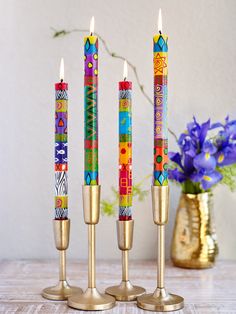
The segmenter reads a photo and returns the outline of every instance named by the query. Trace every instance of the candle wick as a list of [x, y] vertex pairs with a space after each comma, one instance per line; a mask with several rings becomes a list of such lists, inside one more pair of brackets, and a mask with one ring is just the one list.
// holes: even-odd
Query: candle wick
[[124, 77], [124, 81], [126, 81], [126, 79], [128, 78]]
[[63, 80], [63, 79], [60, 80], [62, 84]]
[[93, 36], [93, 33], [91, 31], [90, 36]]
[[161, 36], [162, 34], [161, 30], [160, 29], [159, 32]]

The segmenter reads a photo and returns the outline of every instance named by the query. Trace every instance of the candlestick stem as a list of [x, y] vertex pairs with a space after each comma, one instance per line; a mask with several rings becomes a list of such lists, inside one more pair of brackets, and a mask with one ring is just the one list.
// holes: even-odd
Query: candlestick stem
[[55, 245], [59, 253], [59, 281], [57, 285], [52, 287], [45, 288], [42, 292], [42, 296], [47, 299], [52, 300], [67, 300], [69, 296], [75, 293], [80, 294], [82, 293], [82, 289], [77, 287], [70, 286], [66, 279], [66, 251], [69, 245], [70, 222], [69, 218], [65, 220], [53, 220], [54, 233]]
[[111, 286], [106, 289], [106, 293], [113, 296], [120, 301], [132, 301], [137, 299], [137, 297], [145, 293], [145, 289], [141, 287], [137, 286], [133, 286], [129, 279], [129, 250], [131, 250], [133, 241], [133, 234], [134, 220], [122, 221], [118, 220], [117, 223], [117, 230], [118, 246], [122, 253], [122, 280], [120, 284], [116, 286]]
[[65, 250], [61, 250], [60, 252], [59, 250], [59, 280], [62, 281], [66, 280], [66, 252]]
[[129, 251], [127, 250], [123, 250], [122, 253], [122, 281], [128, 281], [129, 279]]
[[164, 280], [165, 262], [165, 225], [159, 225], [158, 228], [158, 244], [157, 263], [158, 267], [157, 276], [157, 287], [162, 288], [164, 287]]
[[101, 293], [97, 290], [96, 285], [96, 270], [95, 266], [96, 258], [95, 245], [96, 241], [95, 226], [99, 222], [100, 208], [100, 185], [83, 185], [83, 198], [84, 220], [88, 227], [88, 287], [84, 293], [79, 295], [74, 295], [68, 298], [68, 304], [70, 307], [82, 310], [96, 311], [97, 310], [106, 310], [112, 308], [115, 304], [115, 299], [112, 297]]
[[137, 298], [137, 306], [145, 310], [161, 312], [180, 310], [184, 307], [184, 299], [180, 296], [168, 293], [165, 288], [164, 282], [165, 260], [165, 226], [168, 221], [169, 197], [169, 186], [152, 186], [152, 195], [153, 217], [154, 222], [157, 226], [158, 231], [158, 235], [157, 262], [157, 287], [153, 294], [145, 294]]
[[88, 268], [89, 266], [88, 279], [88, 287], [91, 288], [95, 288], [96, 284], [95, 262], [95, 225], [91, 224], [89, 225], [88, 226], [88, 231], [89, 247], [90, 245], [89, 252], [89, 261]]

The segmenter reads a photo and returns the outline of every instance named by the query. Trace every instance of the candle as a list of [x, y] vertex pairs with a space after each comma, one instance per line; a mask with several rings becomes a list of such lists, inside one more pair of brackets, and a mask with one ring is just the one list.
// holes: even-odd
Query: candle
[[119, 83], [119, 220], [132, 220], [132, 214], [131, 210], [132, 204], [132, 117], [131, 100], [132, 82], [126, 80], [128, 72], [127, 66], [127, 62], [125, 60], [124, 65], [124, 80]]
[[64, 82], [64, 62], [61, 58], [60, 71], [60, 82], [55, 84], [56, 103], [55, 106], [55, 219], [68, 219], [68, 191], [67, 172], [68, 168], [67, 151], [67, 117], [68, 95], [67, 97], [68, 84]]
[[159, 34], [154, 35], [153, 40], [153, 54], [154, 76], [154, 165], [153, 180], [153, 184], [159, 186], [168, 185], [168, 139], [167, 116], [167, 86], [168, 64], [168, 39], [167, 35], [162, 34], [162, 19], [161, 8], [159, 11], [158, 28]]
[[90, 36], [86, 36], [84, 39], [84, 67], [85, 71], [84, 76], [84, 140], [84, 185], [98, 185], [99, 182], [98, 177], [98, 97], [97, 93], [98, 89], [98, 37], [93, 35], [94, 31], [94, 17], [92, 17], [90, 24]]

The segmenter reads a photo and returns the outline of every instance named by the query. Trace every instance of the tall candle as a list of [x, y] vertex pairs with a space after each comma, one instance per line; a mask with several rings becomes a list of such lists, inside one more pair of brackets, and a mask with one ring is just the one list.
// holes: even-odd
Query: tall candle
[[167, 35], [162, 34], [162, 21], [161, 8], [159, 11], [158, 28], [159, 34], [154, 35], [153, 40], [153, 53], [154, 75], [154, 165], [153, 180], [153, 184], [159, 186], [168, 185], [168, 139], [167, 116], [167, 86], [168, 64], [168, 39]]
[[124, 80], [119, 83], [119, 220], [132, 220], [132, 214], [131, 210], [132, 204], [132, 107], [131, 109], [132, 103], [131, 95], [132, 89], [132, 82], [126, 80], [127, 78], [127, 64], [125, 60], [124, 67]]
[[92, 17], [90, 25], [90, 36], [86, 36], [84, 39], [84, 71], [85, 69], [84, 78], [84, 185], [98, 185], [99, 181], [98, 177], [98, 93], [97, 95], [98, 89], [98, 37], [93, 35], [94, 31], [94, 17]]
[[55, 219], [68, 219], [68, 191], [67, 172], [68, 168], [67, 151], [67, 119], [68, 97], [67, 92], [68, 88], [68, 84], [64, 82], [64, 62], [61, 58], [60, 71], [60, 82], [55, 84], [56, 103], [55, 110]]

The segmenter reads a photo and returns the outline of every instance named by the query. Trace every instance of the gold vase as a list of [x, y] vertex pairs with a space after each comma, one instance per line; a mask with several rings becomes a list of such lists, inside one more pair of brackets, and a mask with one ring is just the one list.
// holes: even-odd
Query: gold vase
[[213, 216], [213, 197], [212, 193], [190, 194], [185, 194], [181, 193], [179, 204], [177, 211], [171, 250], [171, 257], [174, 265], [179, 267], [200, 269], [214, 267], [215, 259], [218, 253], [218, 247]]

